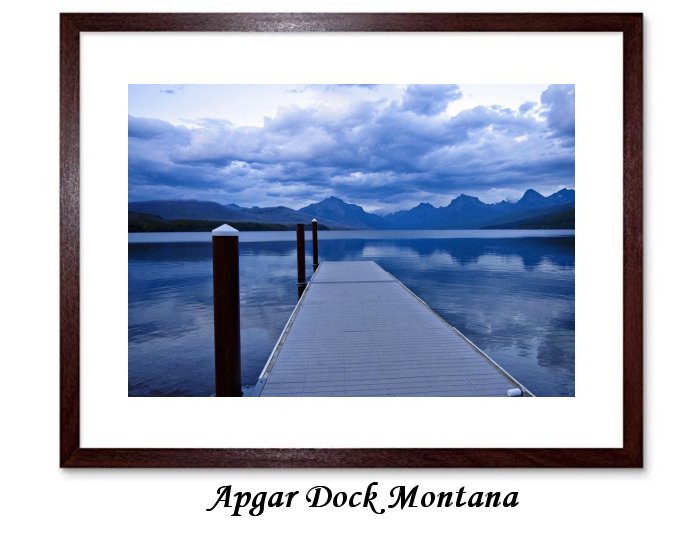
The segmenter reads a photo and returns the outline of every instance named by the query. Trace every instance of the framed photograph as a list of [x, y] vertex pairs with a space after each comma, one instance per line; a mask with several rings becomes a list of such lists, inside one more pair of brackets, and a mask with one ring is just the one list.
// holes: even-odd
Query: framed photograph
[[643, 466], [642, 95], [642, 14], [302, 14], [101, 14], [73, 13], [61, 15], [61, 458], [61, 467], [639, 467]]

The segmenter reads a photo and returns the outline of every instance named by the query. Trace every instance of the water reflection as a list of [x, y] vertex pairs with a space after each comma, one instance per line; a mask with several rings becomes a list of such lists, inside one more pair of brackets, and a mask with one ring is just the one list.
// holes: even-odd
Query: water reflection
[[[414, 291], [447, 321], [464, 333], [537, 395], [569, 396], [574, 394], [574, 237], [534, 238], [472, 238], [369, 240], [337, 239], [319, 241], [320, 254], [324, 260], [374, 260]], [[129, 245], [129, 395], [209, 395], [213, 393], [213, 339], [211, 275], [211, 246], [207, 243], [142, 243]], [[296, 302], [294, 243], [289, 240], [241, 243], [241, 296], [243, 381], [253, 385]], [[311, 274], [311, 261], [307, 258], [307, 274]]]

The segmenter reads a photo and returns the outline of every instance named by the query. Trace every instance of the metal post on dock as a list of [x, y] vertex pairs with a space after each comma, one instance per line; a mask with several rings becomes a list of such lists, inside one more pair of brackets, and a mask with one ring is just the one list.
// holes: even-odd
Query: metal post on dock
[[314, 218], [312, 221], [312, 236], [313, 258], [313, 271], [315, 272], [319, 265], [318, 242], [318, 224], [317, 219]]
[[241, 378], [240, 306], [239, 273], [239, 231], [225, 224], [212, 231], [213, 261], [214, 325], [215, 349], [215, 388], [217, 397], [242, 397]]
[[297, 224], [296, 227], [297, 253], [297, 267], [298, 279], [297, 283], [298, 287], [298, 297], [301, 298], [306, 286], [305, 259], [305, 251], [304, 224]]

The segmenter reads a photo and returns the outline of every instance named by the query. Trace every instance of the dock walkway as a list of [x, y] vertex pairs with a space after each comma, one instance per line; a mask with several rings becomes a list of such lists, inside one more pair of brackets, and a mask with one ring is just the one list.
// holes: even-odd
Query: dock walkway
[[508, 390], [520, 388], [527, 397], [529, 392], [394, 277], [372, 261], [346, 261], [342, 262], [322, 262], [299, 301], [261, 375], [258, 387], [261, 396], [508, 396]]

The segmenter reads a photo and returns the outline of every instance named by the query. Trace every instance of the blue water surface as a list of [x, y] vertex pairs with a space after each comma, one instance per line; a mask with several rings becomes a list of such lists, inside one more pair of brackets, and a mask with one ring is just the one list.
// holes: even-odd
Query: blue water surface
[[[574, 364], [574, 231], [332, 231], [319, 233], [320, 260], [374, 260], [398, 279], [538, 396], [573, 396], [575, 391]], [[129, 234], [129, 396], [212, 396], [214, 383], [211, 243], [209, 233]], [[240, 263], [243, 380], [246, 385], [254, 385], [297, 300], [294, 232], [241, 232]], [[307, 241], [307, 275], [311, 274], [310, 245]]]

